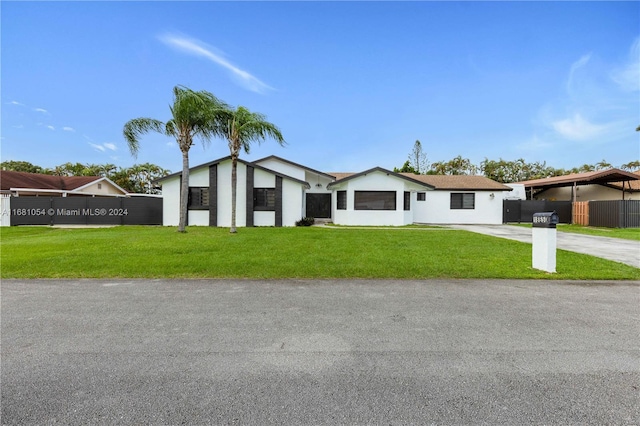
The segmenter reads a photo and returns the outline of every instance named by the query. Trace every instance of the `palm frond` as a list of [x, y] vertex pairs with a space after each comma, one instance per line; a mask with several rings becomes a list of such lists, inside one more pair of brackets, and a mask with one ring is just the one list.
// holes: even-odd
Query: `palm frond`
[[123, 135], [133, 156], [137, 156], [139, 149], [139, 137], [143, 134], [153, 131], [160, 133], [164, 133], [163, 124], [161, 121], [149, 118], [139, 118], [128, 121], [123, 128]]

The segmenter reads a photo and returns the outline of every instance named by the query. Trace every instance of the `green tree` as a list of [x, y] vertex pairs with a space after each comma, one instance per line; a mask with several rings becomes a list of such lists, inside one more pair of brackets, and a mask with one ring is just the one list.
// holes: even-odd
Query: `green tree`
[[468, 159], [462, 158], [460, 155], [447, 162], [436, 162], [431, 165], [430, 174], [445, 175], [476, 175], [478, 168]]
[[250, 151], [250, 147], [253, 142], [260, 143], [269, 136], [281, 145], [286, 143], [279, 129], [273, 124], [267, 121], [263, 114], [250, 112], [246, 107], [239, 106], [235, 109], [227, 109], [225, 118], [222, 124], [224, 134], [228, 142], [232, 163], [232, 177], [231, 182], [232, 188], [232, 198], [231, 203], [232, 213], [230, 233], [236, 233], [236, 199], [237, 177], [237, 161], [242, 148], [248, 154]]
[[180, 215], [178, 231], [185, 232], [188, 202], [189, 174], [189, 151], [194, 142], [194, 138], [200, 138], [206, 146], [214, 136], [224, 136], [221, 125], [224, 114], [230, 109], [226, 104], [207, 91], [194, 91], [183, 86], [177, 86], [173, 88], [174, 100], [170, 107], [171, 117], [166, 123], [152, 118], [139, 118], [128, 121], [124, 126], [123, 134], [133, 156], [137, 156], [139, 149], [139, 139], [141, 135], [152, 131], [164, 134], [175, 138], [182, 154], [182, 177], [180, 199]]
[[412, 166], [409, 160], [407, 160], [400, 169], [394, 167], [393, 171], [396, 173], [409, 173], [418, 174], [414, 168]]
[[37, 173], [41, 174], [46, 173], [46, 170], [41, 167], [25, 161], [3, 161], [0, 165], [0, 169], [3, 170], [20, 172], [33, 173]]
[[428, 159], [426, 153], [423, 152], [422, 146], [420, 141], [416, 140], [413, 148], [409, 156], [410, 164], [415, 171], [414, 173], [419, 174], [423, 174], [427, 172], [428, 166]]
[[640, 168], [640, 162], [639, 160], [635, 160], [628, 163], [622, 164], [620, 167], [621, 169], [631, 171], [639, 170]]

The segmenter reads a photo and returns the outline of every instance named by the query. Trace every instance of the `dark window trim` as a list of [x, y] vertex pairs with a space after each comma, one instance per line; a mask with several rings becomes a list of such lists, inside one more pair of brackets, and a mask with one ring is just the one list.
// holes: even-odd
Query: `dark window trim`
[[[384, 211], [397, 211], [397, 191], [354, 191], [354, 210]], [[371, 202], [380, 202], [381, 200], [384, 204], [382, 208], [372, 208], [362, 207], [362, 203]], [[376, 201], [375, 197], [377, 195], [384, 195], [388, 196], [384, 198], [382, 197]]]
[[405, 191], [404, 194], [404, 211], [410, 211], [411, 209], [411, 193], [407, 191]]
[[417, 195], [417, 201], [426, 201], [426, 192], [418, 192]]
[[[254, 199], [253, 208], [254, 211], [276, 211], [276, 188], [260, 188], [256, 187], [253, 191], [253, 195]], [[266, 205], [258, 202], [263, 200], [266, 200]], [[263, 195], [259, 195], [262, 191]]]
[[475, 193], [450, 193], [450, 210], [471, 210], [475, 209]]
[[347, 191], [345, 190], [339, 190], [341, 191], [337, 191], [337, 209], [340, 210], [347, 210]]
[[[189, 187], [188, 204], [188, 210], [209, 210], [209, 187]], [[207, 201], [206, 205], [201, 201]]]

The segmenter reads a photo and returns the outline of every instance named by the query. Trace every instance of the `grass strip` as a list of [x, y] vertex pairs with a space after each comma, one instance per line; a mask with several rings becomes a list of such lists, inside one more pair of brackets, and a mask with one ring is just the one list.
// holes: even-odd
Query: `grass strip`
[[531, 245], [463, 231], [434, 229], [427, 232], [399, 232], [383, 229], [331, 229], [319, 227], [285, 228], [241, 228], [237, 234], [230, 234], [225, 228], [189, 227], [186, 234], [177, 233], [174, 227], [124, 226], [111, 228], [83, 229], [65, 229], [42, 227], [19, 227], [3, 228], [0, 232], [0, 269], [2, 278], [260, 278], [268, 279], [291, 278], [369, 278], [414, 279], [441, 278], [629, 280], [640, 280], [640, 269], [590, 256], [559, 250], [557, 254], [557, 274], [550, 274], [531, 268]]

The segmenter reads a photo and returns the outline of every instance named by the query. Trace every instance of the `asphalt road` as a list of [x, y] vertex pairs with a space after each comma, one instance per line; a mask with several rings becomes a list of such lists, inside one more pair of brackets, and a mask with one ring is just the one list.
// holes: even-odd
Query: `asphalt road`
[[5, 280], [1, 282], [1, 424], [527, 424], [640, 424], [640, 283], [530, 281], [277, 281], [193, 280], [189, 281]]

